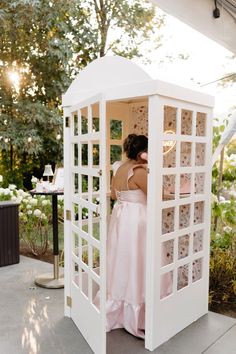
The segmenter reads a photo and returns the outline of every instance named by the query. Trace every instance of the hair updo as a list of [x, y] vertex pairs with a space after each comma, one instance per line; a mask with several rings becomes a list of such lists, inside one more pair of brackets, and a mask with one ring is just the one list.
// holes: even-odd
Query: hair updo
[[133, 159], [135, 160], [137, 159], [137, 155], [141, 152], [146, 152], [148, 148], [148, 139], [147, 137], [143, 135], [129, 134], [127, 138], [125, 140], [123, 145], [124, 151], [129, 159]]

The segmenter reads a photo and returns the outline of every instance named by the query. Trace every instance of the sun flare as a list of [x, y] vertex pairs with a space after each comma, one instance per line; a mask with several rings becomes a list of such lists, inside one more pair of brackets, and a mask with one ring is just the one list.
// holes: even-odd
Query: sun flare
[[20, 80], [20, 74], [19, 76], [18, 72], [14, 71], [10, 71], [8, 74], [9, 78], [15, 89], [17, 91], [19, 90]]

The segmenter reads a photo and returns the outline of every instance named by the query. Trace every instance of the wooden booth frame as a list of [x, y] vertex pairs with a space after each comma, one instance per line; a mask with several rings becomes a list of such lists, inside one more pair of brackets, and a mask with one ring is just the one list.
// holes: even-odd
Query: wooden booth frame
[[[107, 227], [110, 211], [109, 205], [110, 173], [110, 143], [109, 120], [119, 105], [127, 108], [122, 118], [123, 126], [123, 137], [132, 132], [132, 127], [129, 123], [130, 104], [144, 101], [148, 108], [148, 121], [149, 143], [147, 212], [146, 281], [145, 347], [151, 351], [169, 339], [208, 311], [208, 296], [210, 224], [211, 176], [211, 142], [213, 97], [205, 94], [143, 76], [140, 70], [141, 80], [132, 80], [132, 69], [137, 70], [136, 65], [125, 59], [109, 57], [97, 60], [85, 69], [80, 86], [96, 83], [96, 93], [90, 91], [80, 92], [72, 87], [63, 98], [64, 114], [65, 220], [65, 315], [72, 318], [94, 352], [100, 354], [106, 354], [106, 315], [105, 311], [106, 293], [106, 247]], [[167, 132], [164, 126], [165, 107], [174, 107], [176, 114], [176, 126], [174, 132]], [[163, 153], [166, 141], [173, 141], [175, 160], [174, 165], [166, 166], [164, 162]], [[163, 178], [175, 175], [175, 188], [170, 199], [163, 198]], [[172, 243], [173, 254], [171, 262], [163, 264], [161, 254], [163, 247], [167, 242]], [[180, 194], [180, 180], [183, 173], [190, 176], [190, 191], [185, 196]], [[169, 294], [163, 296], [161, 292], [162, 279], [168, 274], [172, 280], [172, 288]], [[187, 134], [182, 130], [183, 110], [191, 111], [191, 126]], [[188, 238], [188, 255], [179, 258], [178, 252], [180, 239], [184, 236]], [[167, 210], [173, 213], [173, 230], [163, 231], [163, 221]], [[189, 162], [186, 166], [181, 161], [181, 151], [184, 144], [191, 147]], [[124, 70], [123, 85], [117, 83], [118, 78], [108, 84], [110, 72], [114, 72]], [[189, 209], [189, 221], [184, 227], [180, 226], [180, 216], [184, 208]], [[93, 249], [98, 250], [100, 255], [100, 270], [93, 265]], [[199, 231], [202, 236], [202, 247], [195, 252], [194, 248], [195, 238]], [[199, 193], [196, 189], [196, 179], [199, 175], [204, 176], [204, 186]], [[93, 165], [93, 150], [95, 145], [99, 147], [99, 164]], [[188, 282], [179, 288], [178, 281], [179, 275], [184, 270]], [[205, 120], [204, 134], [198, 134], [197, 125], [200, 118]], [[204, 158], [201, 163], [196, 162], [199, 146], [204, 149]], [[93, 223], [99, 223], [99, 238], [93, 237]], [[94, 288], [100, 291], [100, 305], [94, 302]], [[85, 150], [89, 160], [86, 166], [82, 165], [82, 154]], [[200, 264], [200, 275], [193, 276], [195, 263]], [[99, 122], [95, 130], [93, 123], [95, 107]], [[93, 179], [99, 180], [99, 191], [93, 191]], [[202, 208], [202, 215], [196, 223], [196, 212], [197, 208]], [[98, 84], [99, 79], [94, 72], [103, 74], [103, 84]], [[83, 132], [82, 119], [85, 113], [87, 128]], [[84, 192], [82, 181], [85, 175], [88, 187]], [[88, 260], [83, 259], [83, 249], [87, 250]], [[121, 140], [113, 140], [114, 145], [123, 145]], [[86, 223], [82, 216], [85, 210], [87, 215]], [[95, 203], [95, 197], [99, 199], [99, 204]], [[83, 282], [87, 283], [83, 290]]]

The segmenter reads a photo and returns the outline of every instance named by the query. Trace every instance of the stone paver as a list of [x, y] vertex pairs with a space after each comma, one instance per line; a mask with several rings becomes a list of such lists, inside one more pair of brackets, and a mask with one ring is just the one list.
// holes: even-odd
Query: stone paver
[[[21, 257], [21, 262], [18, 264], [0, 268], [0, 354], [91, 354], [92, 352], [87, 343], [74, 324], [69, 318], [64, 317], [63, 308], [63, 289], [46, 289], [34, 286], [34, 280], [35, 276], [45, 272], [52, 272], [54, 267], [50, 264], [25, 257]], [[210, 312], [157, 349], [153, 353], [160, 354], [236, 354], [236, 319]], [[144, 348], [144, 341], [134, 337], [123, 330], [119, 329], [110, 332], [107, 336], [107, 354], [143, 354], [150, 352]]]

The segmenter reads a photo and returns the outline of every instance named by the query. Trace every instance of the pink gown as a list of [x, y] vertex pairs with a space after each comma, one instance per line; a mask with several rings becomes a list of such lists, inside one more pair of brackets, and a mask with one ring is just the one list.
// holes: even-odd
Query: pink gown
[[[147, 201], [145, 193], [140, 189], [135, 190], [116, 191], [117, 200], [113, 209], [109, 225], [107, 243], [107, 300], [106, 304], [107, 318], [107, 331], [119, 328], [124, 328], [132, 334], [138, 337], [144, 338], [145, 320], [145, 257], [146, 235], [146, 219]], [[129, 179], [134, 175], [133, 168], [142, 165], [137, 165], [129, 170], [127, 181], [127, 187]], [[114, 171], [114, 175], [120, 166], [117, 162]]]
[[[107, 243], [107, 288], [106, 311], [106, 328], [107, 332], [119, 328], [124, 328], [129, 332], [137, 337], [144, 338], [145, 334], [145, 296], [146, 236], [147, 212], [147, 198], [140, 188], [135, 190], [116, 191], [117, 199], [111, 215], [108, 232]], [[161, 284], [161, 298], [169, 295], [172, 291], [172, 279], [169, 274], [162, 277]], [[141, 166], [145, 168], [144, 165], [134, 165], [129, 171], [127, 179], [127, 188], [129, 179], [134, 175], [133, 171], [137, 166]], [[113, 169], [114, 175], [122, 163], [116, 162]], [[98, 305], [100, 295], [98, 291], [93, 302]], [[162, 249], [162, 262], [165, 261], [167, 250]]]

